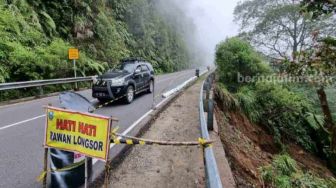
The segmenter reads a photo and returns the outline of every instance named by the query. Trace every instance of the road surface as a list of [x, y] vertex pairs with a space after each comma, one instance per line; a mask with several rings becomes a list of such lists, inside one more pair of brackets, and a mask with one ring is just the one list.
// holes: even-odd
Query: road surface
[[[40, 173], [43, 167], [43, 147], [42, 149], [45, 123], [44, 106], [50, 103], [54, 106], [59, 106], [58, 97], [56, 96], [5, 106], [0, 106], [0, 188], [12, 188], [41, 187], [41, 184], [36, 182], [36, 178]], [[107, 116], [113, 116], [119, 119], [119, 130], [121, 133], [151, 109], [153, 101], [153, 95], [149, 94], [141, 94], [129, 105], [118, 103], [112, 104], [108, 106], [97, 110], [95, 113]], [[194, 69], [175, 73], [157, 76], [155, 82], [155, 102], [156, 104], [163, 100], [160, 94], [174, 88], [195, 75]], [[98, 102], [91, 97], [91, 90], [87, 90], [78, 92], [97, 105]]]
[[[203, 151], [202, 146], [134, 146], [123, 162], [116, 168], [111, 168], [110, 188], [126, 188], [130, 187], [155, 188], [202, 188], [206, 187]], [[197, 141], [201, 134], [199, 122], [199, 98], [201, 87], [203, 82], [198, 82], [187, 89], [160, 114], [151, 125], [151, 126], [141, 138], [157, 140], [184, 141]]]

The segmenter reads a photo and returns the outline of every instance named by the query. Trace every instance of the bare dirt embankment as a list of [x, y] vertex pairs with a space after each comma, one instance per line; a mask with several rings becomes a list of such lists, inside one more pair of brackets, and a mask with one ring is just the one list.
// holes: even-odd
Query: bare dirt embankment
[[[115, 169], [111, 170], [110, 186], [119, 188], [130, 187], [156, 188], [199, 187], [205, 187], [205, 177], [202, 148], [198, 146], [184, 147], [162, 146], [135, 146], [122, 163]], [[199, 82], [189, 88], [180, 96], [165, 110], [158, 117], [151, 126], [151, 127], [143, 136], [143, 138], [168, 141], [197, 141], [200, 136], [198, 107], [199, 93], [201, 86], [201, 82]]]
[[[232, 170], [237, 187], [247, 188], [248, 187], [272, 187], [263, 183], [259, 169], [261, 167], [270, 164], [274, 157], [282, 151], [280, 149], [274, 141], [272, 136], [260, 126], [252, 124], [244, 114], [238, 110], [236, 111], [228, 111], [223, 105], [225, 101], [216, 100], [217, 104], [215, 110], [216, 117], [218, 121], [220, 136]], [[299, 166], [306, 171], [310, 171], [322, 177], [333, 177], [332, 172], [327, 167], [325, 162], [312, 154], [306, 151], [301, 147], [293, 143], [285, 141], [288, 154], [295, 160], [296, 160]]]

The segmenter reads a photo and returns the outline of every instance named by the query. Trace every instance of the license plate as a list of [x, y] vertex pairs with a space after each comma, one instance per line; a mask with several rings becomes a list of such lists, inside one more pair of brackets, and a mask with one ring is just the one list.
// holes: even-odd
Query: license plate
[[96, 96], [100, 97], [104, 97], [105, 95], [105, 93], [96, 93]]

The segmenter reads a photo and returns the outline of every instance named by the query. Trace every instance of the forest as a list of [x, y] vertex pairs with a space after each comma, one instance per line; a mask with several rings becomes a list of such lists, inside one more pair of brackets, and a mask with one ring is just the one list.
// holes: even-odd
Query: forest
[[[234, 164], [233, 169], [245, 169], [235, 171], [239, 187], [336, 187], [336, 181], [334, 177], [336, 173], [336, 126], [335, 122], [336, 114], [335, 92], [336, 44], [335, 20], [336, 2], [330, 1], [262, 0], [241, 1], [236, 7], [234, 13], [236, 22], [240, 27], [240, 34], [235, 37], [229, 38], [218, 44], [216, 52], [216, 59], [218, 82], [215, 93], [218, 105], [223, 113], [223, 135], [222, 139], [229, 149], [229, 155]], [[242, 140], [251, 140], [244, 142], [241, 147], [256, 147], [260, 149], [247, 150], [239, 149], [239, 143], [230, 140], [230, 130]], [[243, 134], [235, 133], [238, 128]], [[249, 156], [244, 160], [244, 154]]]
[[[0, 0], [0, 83], [6, 82], [25, 81], [58, 78], [73, 77], [73, 71], [71, 63], [67, 58], [68, 48], [75, 47], [80, 49], [80, 58], [78, 62], [78, 76], [89, 76], [102, 73], [108, 68], [116, 65], [121, 59], [129, 57], [139, 57], [151, 61], [157, 73], [171, 72], [188, 68], [195, 62], [192, 51], [187, 48], [187, 44], [184, 38], [186, 34], [179, 26], [190, 23], [181, 23], [177, 26], [175, 21], [167, 19], [161, 12], [158, 5], [161, 1], [145, 0], [134, 0], [130, 1], [118, 0], [62, 0], [58, 1], [30, 0]], [[182, 21], [189, 22], [183, 18], [183, 12], [179, 13]], [[174, 7], [174, 4], [168, 5]]]

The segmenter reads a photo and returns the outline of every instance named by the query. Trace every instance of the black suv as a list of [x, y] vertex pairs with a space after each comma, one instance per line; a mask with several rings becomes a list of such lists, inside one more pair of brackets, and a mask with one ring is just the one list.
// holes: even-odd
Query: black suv
[[102, 75], [97, 78], [97, 82], [93, 84], [92, 91], [92, 96], [102, 102], [110, 101], [110, 100], [122, 98], [128, 103], [131, 103], [134, 99], [135, 95], [145, 91], [152, 94], [154, 87], [154, 70], [151, 64], [145, 61], [136, 59], [129, 59], [124, 61], [115, 68], [110, 70], [106, 73]]

